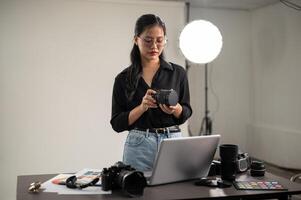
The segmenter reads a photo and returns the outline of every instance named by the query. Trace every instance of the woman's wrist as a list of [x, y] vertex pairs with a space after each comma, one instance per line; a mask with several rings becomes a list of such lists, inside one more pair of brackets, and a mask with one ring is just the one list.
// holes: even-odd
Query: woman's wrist
[[143, 105], [145, 104], [141, 103], [138, 107], [139, 107], [140, 111], [143, 113], [147, 111], [148, 109], [149, 108]]
[[147, 110], [147, 108], [145, 109], [143, 105], [144, 104], [141, 104], [139, 105], [132, 110], [130, 112], [128, 120], [128, 124], [131, 125]]
[[175, 112], [173, 112], [173, 114], [176, 118], [180, 118], [181, 115], [183, 110], [183, 107], [178, 103], [176, 107]]

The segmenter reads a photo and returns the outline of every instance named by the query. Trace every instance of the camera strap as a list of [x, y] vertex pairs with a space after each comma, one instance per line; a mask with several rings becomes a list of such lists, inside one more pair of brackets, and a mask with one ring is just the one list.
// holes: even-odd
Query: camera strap
[[94, 178], [91, 182], [85, 183], [79, 183], [77, 182], [77, 178], [76, 176], [72, 176], [68, 178], [67, 178], [66, 182], [66, 186], [69, 188], [76, 189], [76, 188], [81, 189], [91, 186], [95, 186], [95, 184], [99, 181], [99, 177]]

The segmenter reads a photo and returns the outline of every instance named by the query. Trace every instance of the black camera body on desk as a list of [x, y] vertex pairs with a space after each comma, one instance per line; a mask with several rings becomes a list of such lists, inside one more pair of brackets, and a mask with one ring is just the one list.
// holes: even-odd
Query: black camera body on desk
[[120, 189], [124, 192], [123, 193], [131, 197], [134, 197], [143, 195], [144, 188], [146, 187], [146, 178], [145, 178], [143, 173], [139, 171], [137, 171], [129, 165], [125, 165], [125, 164], [119, 161], [112, 166], [108, 168], [103, 168], [102, 175], [101, 174], [102, 184], [102, 190], [106, 191], [116, 189]]

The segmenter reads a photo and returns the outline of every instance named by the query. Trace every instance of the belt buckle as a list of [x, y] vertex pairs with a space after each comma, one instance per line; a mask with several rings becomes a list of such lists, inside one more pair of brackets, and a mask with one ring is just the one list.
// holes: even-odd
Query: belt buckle
[[[164, 133], [163, 134], [167, 133], [167, 132], [166, 128], [156, 128], [155, 130], [156, 134], [161, 134]], [[160, 132], [161, 130], [162, 132]]]

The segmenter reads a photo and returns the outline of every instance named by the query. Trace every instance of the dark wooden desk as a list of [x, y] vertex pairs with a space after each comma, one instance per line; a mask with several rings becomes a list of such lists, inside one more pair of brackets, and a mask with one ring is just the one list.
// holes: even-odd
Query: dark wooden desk
[[[301, 194], [301, 184], [291, 182], [286, 179], [266, 173], [266, 176], [261, 178], [254, 178], [249, 176], [248, 174], [244, 174], [237, 177], [237, 180], [264, 180], [269, 181], [273, 180], [279, 182], [289, 190], [285, 191], [250, 191], [236, 190], [234, 186], [222, 189], [216, 188], [211, 188], [203, 186], [195, 186], [193, 181], [189, 181], [164, 185], [149, 187], [145, 188], [143, 196], [138, 198], [130, 198], [133, 199], [146, 199], [150, 200], [171, 199], [269, 199], [273, 198], [280, 199], [288, 199], [288, 195]], [[18, 176], [17, 185], [17, 200], [81, 200], [86, 200], [119, 199], [131, 199], [122, 195], [119, 191], [115, 191], [111, 194], [99, 195], [58, 195], [55, 193], [49, 193], [41, 192], [37, 194], [28, 193], [27, 190], [30, 183], [35, 181], [39, 181], [43, 182], [55, 176], [55, 174], [50, 175], [36, 175]]]

